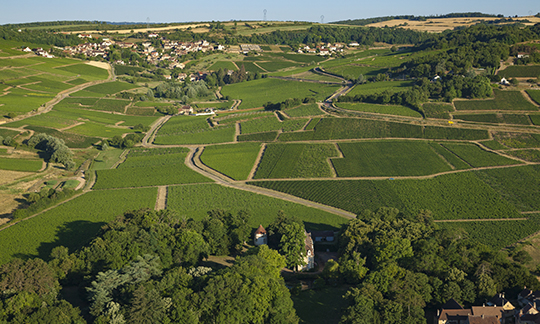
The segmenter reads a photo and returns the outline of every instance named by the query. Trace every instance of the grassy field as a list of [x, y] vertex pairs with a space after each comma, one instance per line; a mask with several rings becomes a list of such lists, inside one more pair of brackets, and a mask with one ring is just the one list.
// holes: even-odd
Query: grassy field
[[85, 79], [89, 81], [106, 79], [108, 76], [107, 70], [96, 67], [86, 64], [74, 64], [76, 65], [71, 65], [63, 67], [60, 67], [56, 70], [61, 70], [73, 73], [79, 75], [83, 75]]
[[242, 99], [239, 109], [245, 109], [249, 108], [262, 107], [264, 103], [271, 102], [276, 103], [291, 98], [299, 98], [312, 97], [318, 100], [322, 100], [326, 98], [339, 88], [339, 86], [305, 82], [287, 81], [269, 78], [250, 81], [227, 85], [221, 91], [224, 96], [229, 96], [233, 99]]
[[346, 79], [351, 80], [356, 80], [361, 73], [365, 77], [371, 77], [375, 76], [380, 73], [385, 73], [389, 70], [387, 68], [383, 68], [363, 65], [353, 63], [351, 64], [347, 64], [329, 67], [325, 70], [333, 74], [339, 75]]
[[253, 62], [245, 61], [238, 61], [236, 62], [235, 62], [237, 66], [241, 68], [242, 65], [244, 65], [244, 69], [248, 72], [253, 73], [259, 72], [263, 72], [265, 71]]
[[146, 150], [134, 150], [132, 149], [128, 155], [126, 161], [122, 163], [115, 169], [97, 171], [97, 181], [93, 188], [98, 189], [123, 188], [152, 186], [176, 184], [197, 183], [207, 182], [211, 180], [203, 176], [187, 167], [184, 163], [187, 154], [187, 149], [173, 150], [162, 149], [148, 150], [150, 152], [142, 154]]
[[407, 213], [414, 215], [425, 209], [432, 211], [434, 219], [479, 219], [502, 218], [518, 218], [522, 216], [513, 205], [501, 198], [500, 194], [482, 181], [472, 172], [442, 175], [431, 179], [417, 180], [413, 179], [401, 180], [380, 180], [376, 181], [362, 180], [346, 180], [338, 181], [334, 180], [316, 181], [276, 181], [250, 182], [250, 184], [283, 192], [306, 199], [343, 209], [357, 214], [366, 209], [373, 210], [383, 206], [397, 208]]
[[327, 159], [338, 156], [338, 152], [333, 144], [268, 144], [265, 150], [261, 161], [254, 176], [255, 179], [276, 178], [306, 178], [329, 177], [333, 175], [332, 171]]
[[422, 118], [422, 115], [417, 111], [415, 111], [407, 107], [398, 105], [384, 105], [364, 103], [349, 103], [341, 102], [336, 105], [341, 108], [351, 110], [364, 112], [368, 112], [382, 114], [403, 116], [412, 117]]
[[255, 162], [262, 145], [255, 143], [237, 143], [239, 144], [209, 146], [205, 148], [201, 156], [201, 161], [208, 166], [236, 180], [246, 180]]
[[521, 162], [511, 159], [505, 157], [492, 152], [482, 150], [478, 145], [471, 144], [445, 143], [440, 144], [473, 167], [483, 167], [492, 166], [509, 165], [520, 164]]
[[457, 100], [453, 102], [457, 110], [517, 110], [538, 111], [538, 108], [524, 98], [520, 91], [503, 91], [495, 89], [494, 91], [495, 98], [486, 100]]
[[153, 208], [156, 202], [157, 188], [147, 188], [146, 189], [128, 190], [94, 191], [85, 194], [29, 220], [21, 222], [14, 226], [0, 231], [0, 245], [3, 251], [0, 255], [0, 264], [3, 264], [16, 257], [24, 259], [34, 257], [38, 257], [48, 260], [52, 249], [57, 246], [62, 245], [69, 248], [70, 253], [90, 242], [99, 231], [102, 226], [111, 221], [117, 216], [128, 210], [143, 208]]
[[481, 179], [494, 189], [498, 194], [511, 203], [516, 206], [519, 211], [540, 211], [540, 199], [537, 198], [540, 196], [540, 166], [534, 165], [532, 166], [527, 166], [499, 169], [484, 170], [475, 172], [478, 176]]
[[376, 141], [372, 142], [339, 143], [339, 146], [345, 158], [333, 158], [332, 162], [338, 176], [343, 177], [382, 176], [416, 176], [433, 174], [446, 171], [450, 171], [451, 167], [440, 158], [430, 147], [427, 142], [413, 141]]
[[254, 141], [259, 142], [270, 142], [274, 141], [277, 137], [277, 131], [275, 132], [269, 132], [257, 133], [242, 135], [238, 135], [236, 139], [240, 142]]
[[91, 169], [96, 170], [105, 170], [109, 169], [120, 159], [120, 155], [125, 151], [121, 149], [110, 148], [105, 151], [101, 151], [98, 156], [93, 161]]
[[318, 104], [308, 104], [306, 105], [302, 105], [298, 107], [290, 109], [287, 109], [283, 111], [286, 114], [291, 117], [300, 117], [315, 116], [324, 115], [324, 112], [320, 110]]
[[535, 78], [539, 76], [540, 74], [540, 65], [523, 66], [519, 66], [513, 65], [514, 66], [509, 66], [503, 70], [499, 71], [500, 72], [496, 73], [502, 77], [508, 78], [519, 77], [528, 77]]
[[454, 230], [461, 229], [465, 230], [472, 241], [489, 246], [497, 250], [510, 245], [540, 230], [540, 219], [537, 217], [531, 217], [530, 219], [517, 221], [492, 221], [470, 222], [451, 222], [437, 223], [437, 227], [450, 230]]
[[40, 170], [44, 162], [41, 160], [19, 159], [13, 158], [0, 158], [0, 170], [22, 171], [33, 172]]
[[160, 144], [164, 145], [169, 144], [209, 144], [231, 142], [234, 140], [235, 128], [233, 125], [218, 127], [211, 127], [204, 116], [199, 117], [187, 116], [180, 116], [172, 118], [161, 127], [153, 144]]
[[349, 220], [323, 211], [318, 209], [312, 208], [286, 201], [249, 192], [221, 186], [214, 184], [199, 184], [201, 185], [178, 186], [169, 187], [168, 198], [167, 203], [169, 208], [177, 211], [181, 217], [199, 219], [203, 219], [207, 214], [207, 212], [213, 209], [222, 209], [234, 213], [240, 210], [247, 210], [252, 214], [249, 223], [251, 227], [256, 228], [261, 224], [266, 227], [274, 220], [280, 210], [287, 215], [295, 216], [304, 222], [307, 229], [317, 230], [330, 229], [336, 230]]
[[111, 94], [114, 94], [123, 91], [132, 89], [137, 88], [137, 86], [132, 84], [126, 83], [127, 82], [114, 81], [116, 82], [111, 82], [103, 83], [85, 88], [85, 91], [92, 92], [99, 94], [103, 96]]
[[363, 84], [356, 85], [347, 95], [352, 96], [358, 95], [360, 94], [365, 95], [369, 94], [380, 93], [386, 90], [393, 92], [403, 91], [407, 90], [415, 84], [411, 81], [383, 81], [381, 82], [370, 82]]
[[282, 61], [274, 61], [272, 62], [259, 62], [257, 63], [260, 67], [269, 72], [274, 72], [288, 68], [290, 68], [298, 65], [298, 63]]

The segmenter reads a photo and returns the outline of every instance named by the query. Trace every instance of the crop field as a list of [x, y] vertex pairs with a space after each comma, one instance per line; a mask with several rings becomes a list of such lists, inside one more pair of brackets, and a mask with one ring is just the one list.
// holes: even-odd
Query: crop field
[[85, 91], [97, 93], [102, 95], [103, 96], [110, 94], [114, 94], [122, 91], [129, 90], [136, 88], [137, 88], [137, 86], [125, 82], [115, 81], [116, 82], [111, 82], [103, 83], [91, 86], [87, 88], [85, 88]]
[[181, 217], [198, 219], [202, 219], [206, 216], [208, 211], [215, 209], [221, 209], [232, 213], [236, 213], [241, 210], [246, 210], [250, 212], [251, 216], [249, 223], [251, 227], [256, 228], [261, 224], [266, 227], [274, 220], [280, 210], [287, 215], [295, 216], [304, 222], [307, 229], [318, 230], [337, 230], [340, 226], [348, 221], [347, 219], [321, 210], [270, 197], [249, 192], [221, 186], [214, 184], [203, 184], [199, 185], [179, 186], [169, 187], [167, 204], [169, 208], [177, 211]]
[[182, 116], [178, 116], [172, 118], [161, 127], [157, 134], [154, 144], [211, 144], [229, 142], [234, 141], [235, 131], [235, 125], [218, 127], [210, 127], [205, 117]]
[[61, 106], [59, 107], [55, 106], [53, 110], [46, 114], [58, 118], [62, 117], [69, 118], [76, 121], [90, 121], [110, 125], [114, 125], [119, 122], [123, 122], [120, 126], [134, 126], [140, 124], [147, 126], [154, 122], [159, 117], [135, 116], [131, 116], [115, 114], [104, 112], [85, 110], [74, 108], [66, 108]]
[[315, 128], [322, 118], [312, 118], [309, 122], [305, 127], [305, 130], [313, 130]]
[[264, 132], [262, 133], [257, 133], [242, 135], [238, 135], [237, 137], [237, 141], [240, 142], [256, 141], [257, 142], [271, 142], [275, 140], [277, 136], [277, 132]]
[[23, 171], [34, 172], [40, 170], [42, 166], [43, 161], [41, 160], [19, 159], [13, 158], [0, 158], [0, 170]]
[[241, 67], [243, 64], [246, 71], [252, 73], [260, 72], [264, 72], [264, 70], [262, 69], [253, 62], [245, 61], [237, 61], [239, 62], [235, 62], [238, 67]]
[[32, 92], [16, 89], [12, 89], [9, 93], [0, 97], [0, 104], [4, 104], [0, 107], [0, 111], [9, 112], [26, 113], [38, 108], [46, 103], [52, 99], [53, 95], [49, 94]]
[[460, 119], [466, 121], [478, 122], [483, 123], [491, 123], [498, 124], [502, 123], [506, 124], [529, 125], [531, 124], [531, 121], [527, 115], [517, 114], [458, 114], [460, 115], [453, 114], [454, 119]]
[[365, 95], [377, 93], [380, 93], [387, 90], [393, 92], [403, 91], [407, 90], [415, 84], [411, 81], [383, 81], [381, 82], [370, 82], [363, 84], [359, 84], [354, 87], [348, 94], [349, 96], [353, 96], [361, 94]]
[[540, 115], [529, 115], [529, 117], [532, 123], [537, 126], [540, 126]]
[[45, 127], [37, 126], [27, 126], [26, 129], [31, 129], [38, 133], [45, 133], [58, 138], [62, 139], [68, 147], [73, 148], [86, 148], [101, 140], [97, 137], [89, 137], [71, 133], [63, 132], [53, 129]]
[[540, 183], [540, 165], [533, 165], [531, 166], [524, 166], [508, 168], [475, 171], [479, 178], [489, 185], [505, 199], [514, 205], [521, 211], [539, 211], [540, 209]]
[[524, 66], [520, 66], [512, 65], [514, 66], [509, 66], [503, 70], [499, 71], [500, 72], [496, 73], [502, 77], [508, 78], [519, 77], [528, 77], [535, 78], [539, 76], [540, 74], [540, 65]]
[[494, 139], [498, 141], [498, 142], [506, 147], [511, 148], [536, 148], [540, 147], [540, 134], [511, 133], [497, 132], [493, 134]]
[[453, 230], [464, 229], [468, 234], [468, 236], [472, 241], [486, 245], [498, 250], [514, 243], [540, 230], [540, 219], [537, 217], [532, 217], [527, 220], [511, 221], [491, 221], [469, 222], [451, 222], [437, 223], [437, 227], [444, 229]]
[[157, 191], [156, 187], [132, 190], [120, 190], [92, 191], [65, 203], [36, 217], [0, 231], [0, 246], [2, 246], [2, 254], [0, 254], [0, 264], [5, 263], [15, 257], [26, 259], [27, 258], [38, 257], [48, 260], [52, 249], [60, 245], [68, 247], [70, 253], [90, 242], [93, 237], [97, 234], [102, 226], [111, 221], [117, 216], [128, 210], [143, 208], [153, 208], [156, 201]]
[[131, 150], [125, 162], [121, 163], [116, 169], [102, 170], [97, 170], [97, 180], [94, 189], [126, 188], [131, 187], [138, 187], [179, 184], [207, 182], [211, 180], [203, 176], [188, 168], [184, 163], [188, 151], [184, 149], [178, 152], [166, 153], [151, 155], [140, 155], [138, 150]]
[[221, 145], [209, 146], [205, 148], [201, 156], [201, 161], [208, 166], [229, 177], [235, 180], [245, 180], [247, 179], [261, 149], [261, 145], [258, 143], [248, 143], [242, 143], [227, 145]]
[[2, 136], [4, 138], [8, 136], [12, 137], [17, 135], [20, 133], [17, 131], [6, 129], [4, 129], [0, 128], [0, 136]]
[[357, 214], [366, 209], [375, 210], [382, 206], [393, 207], [410, 214], [415, 215], [426, 209], [432, 211], [434, 219], [464, 219], [517, 218], [522, 217], [513, 205], [501, 198], [500, 194], [482, 181], [472, 171], [459, 173], [442, 175], [431, 179], [416, 180], [412, 179], [402, 180], [351, 180], [337, 181], [333, 180], [313, 181], [276, 181], [250, 182], [250, 184], [283, 192], [306, 199], [343, 209]]
[[454, 107], [450, 104], [441, 104], [429, 103], [425, 103], [422, 107], [424, 113], [427, 118], [450, 119], [451, 117], [449, 113], [454, 111]]
[[224, 96], [229, 96], [234, 99], [242, 99], [239, 109], [243, 109], [261, 107], [267, 102], [271, 102], [275, 103], [283, 101], [290, 98], [299, 98], [312, 97], [319, 101], [325, 99], [340, 87], [339, 86], [305, 82], [287, 81], [269, 78], [227, 85], [221, 91]]
[[540, 90], [526, 90], [527, 93], [531, 98], [533, 100], [538, 104], [540, 104]]
[[229, 114], [225, 115], [221, 114], [213, 118], [215, 122], [216, 121], [221, 125], [227, 125], [234, 124], [239, 121], [244, 121], [261, 118], [262, 117], [266, 117], [270, 116], [275, 117], [274, 113], [269, 111], [254, 111], [250, 112], [238, 113]]
[[305, 54], [295, 53], [269, 53], [268, 56], [280, 57], [289, 60], [294, 61], [299, 63], [303, 63], [320, 62], [325, 60], [327, 58], [325, 58], [321, 56]]
[[101, 99], [96, 102], [96, 104], [91, 108], [93, 109], [105, 111], [122, 112], [120, 113], [124, 113], [125, 107], [131, 102], [127, 100], [113, 99]]
[[97, 80], [102, 80], [107, 78], [108, 74], [107, 70], [96, 67], [86, 64], [76, 64], [73, 65], [62, 67], [57, 68], [57, 70], [61, 70], [73, 73], [78, 75], [82, 75], [86, 79], [90, 81]]
[[100, 99], [96, 98], [79, 98], [67, 97], [62, 100], [59, 104], [55, 105], [55, 110], [59, 107], [63, 107], [80, 108], [80, 106], [88, 106], [90, 107], [94, 105]]
[[384, 105], [365, 103], [351, 103], [341, 102], [336, 104], [339, 107], [345, 109], [357, 111], [374, 113], [392, 115], [393, 115], [422, 118], [422, 115], [417, 111], [411, 109], [405, 106], [397, 105]]
[[495, 153], [482, 150], [478, 145], [471, 144], [445, 143], [441, 144], [441, 145], [453, 153], [473, 167], [485, 167], [490, 166], [511, 165], [523, 163], [518, 161], [504, 157]]
[[238, 70], [238, 69], [234, 63], [230, 61], [216, 61], [215, 63], [208, 68], [208, 70], [212, 71], [216, 71], [224, 68], [228, 70], [232, 70], [234, 71]]
[[254, 133], [265, 132], [282, 129], [285, 132], [296, 131], [302, 129], [309, 119], [285, 119], [284, 121], [280, 121], [274, 116], [273, 116], [263, 118], [253, 119], [240, 123], [241, 131], [242, 134], [249, 134]]
[[462, 140], [475, 140], [488, 139], [489, 135], [487, 130], [473, 129], [458, 128], [450, 127], [426, 126], [424, 128], [424, 138], [429, 139], [439, 139]]
[[64, 116], [58, 116], [51, 111], [46, 114], [42, 114], [27, 118], [14, 122], [7, 124], [10, 127], [20, 127], [26, 125], [30, 125], [46, 127], [55, 128], [59, 129], [73, 125], [78, 121], [67, 118], [62, 117]]
[[123, 136], [123, 134], [136, 132], [134, 130], [125, 128], [120, 128], [112, 127], [99, 123], [88, 121], [83, 124], [73, 127], [65, 131], [67, 133], [72, 133], [90, 137], [112, 138], [117, 135]]
[[429, 144], [432, 149], [438, 154], [441, 156], [450, 164], [457, 170], [470, 169], [471, 167], [468, 163], [464, 161], [454, 153], [446, 149], [441, 143], [431, 142]]
[[446, 171], [450, 171], [451, 167], [440, 158], [430, 147], [427, 142], [413, 141], [375, 141], [371, 142], [339, 143], [339, 146], [345, 158], [335, 158], [331, 160], [337, 173], [338, 177], [388, 176], [417, 176], [433, 174]]
[[292, 117], [301, 117], [324, 115], [324, 112], [320, 110], [318, 105], [316, 104], [310, 104], [306, 105], [302, 105], [298, 107], [290, 109], [284, 110], [283, 112], [289, 116]]
[[270, 62], [259, 62], [257, 63], [260, 67], [269, 72], [275, 72], [284, 69], [296, 66], [298, 63], [282, 61], [274, 61]]
[[529, 150], [524, 150], [506, 151], [505, 154], [507, 154], [529, 162], [540, 162], [540, 150], [537, 150], [531, 149]]
[[230, 101], [217, 101], [215, 102], [196, 103], [192, 105], [196, 109], [204, 109], [208, 108], [225, 109], [230, 109], [232, 106], [234, 102]]
[[339, 75], [346, 79], [351, 80], [355, 80], [359, 77], [360, 73], [366, 77], [371, 77], [375, 76], [380, 73], [385, 73], [389, 70], [387, 68], [383, 68], [354, 64], [348, 64], [346, 65], [340, 65], [327, 68], [325, 70], [333, 74]]
[[538, 111], [538, 108], [524, 98], [521, 92], [517, 91], [503, 91], [495, 89], [493, 91], [495, 98], [486, 100], [457, 100], [453, 102], [457, 110], [519, 110]]
[[130, 107], [126, 109], [126, 114], [130, 115], [143, 116], [153, 116], [157, 113], [156, 112], [154, 108], [142, 108], [134, 107]]
[[336, 147], [332, 144], [268, 144], [264, 152], [260, 163], [254, 176], [255, 179], [263, 179], [268, 178], [272, 179], [287, 178], [305, 178], [332, 177], [333, 175], [331, 168], [328, 162], [328, 158], [339, 156]]
[[494, 139], [493, 140], [481, 141], [480, 143], [485, 146], [493, 150], [503, 150], [507, 149], [507, 147], [500, 143], [498, 140]]
[[93, 160], [91, 168], [93, 170], [102, 170], [109, 169], [120, 159], [120, 155], [125, 151], [122, 149], [110, 148], [105, 151], [101, 151], [98, 156]]

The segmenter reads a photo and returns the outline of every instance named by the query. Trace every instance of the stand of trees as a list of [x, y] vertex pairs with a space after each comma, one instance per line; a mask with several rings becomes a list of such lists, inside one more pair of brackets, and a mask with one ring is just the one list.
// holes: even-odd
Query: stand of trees
[[51, 162], [63, 164], [67, 170], [71, 170], [75, 167], [75, 163], [72, 158], [73, 154], [69, 148], [65, 144], [63, 140], [49, 135], [44, 133], [39, 133], [32, 136], [27, 142], [28, 146], [30, 146], [42, 151], [44, 159]]

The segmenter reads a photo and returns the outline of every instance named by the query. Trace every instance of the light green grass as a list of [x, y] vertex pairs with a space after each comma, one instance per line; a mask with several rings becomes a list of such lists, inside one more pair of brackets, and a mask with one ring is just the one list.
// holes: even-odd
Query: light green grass
[[411, 88], [415, 83], [411, 81], [383, 81], [381, 82], [370, 82], [363, 84], [359, 84], [355, 86], [352, 90], [347, 93], [348, 96], [353, 96], [361, 94], [364, 95], [379, 93], [387, 90], [391, 92], [405, 91]]
[[208, 211], [215, 209], [222, 209], [232, 213], [236, 213], [240, 210], [248, 210], [251, 216], [248, 222], [251, 227], [256, 228], [261, 224], [266, 227], [275, 219], [279, 211], [283, 211], [286, 215], [290, 215], [304, 221], [306, 227], [314, 230], [331, 229], [336, 229], [349, 220], [321, 210], [270, 197], [249, 192], [220, 186], [216, 184], [202, 184], [201, 185], [175, 186], [169, 187], [168, 198], [167, 203], [169, 208], [177, 211], [181, 217], [198, 219], [202, 219], [206, 216]]
[[201, 116], [197, 117], [191, 116], [178, 116], [172, 118], [163, 125], [158, 132], [154, 144], [209, 144], [229, 142], [234, 141], [235, 128], [234, 125], [218, 127], [210, 127], [206, 116]]
[[261, 107], [267, 102], [271, 102], [275, 103], [283, 101], [290, 98], [298, 98], [302, 99], [306, 97], [312, 97], [318, 100], [322, 100], [326, 98], [339, 88], [339, 86], [313, 83], [279, 80], [277, 79], [266, 78], [264, 79], [256, 80], [224, 86], [221, 92], [225, 96], [229, 96], [233, 99], [241, 99], [242, 102], [239, 108], [242, 109]]
[[282, 130], [286, 132], [294, 131], [302, 129], [306, 123], [307, 123], [308, 119], [285, 119], [284, 121], [280, 121], [274, 116], [272, 116], [263, 118], [253, 119], [240, 123], [241, 131], [242, 134], [249, 134], [253, 133], [266, 132], [274, 130]]
[[120, 159], [120, 155], [125, 151], [122, 149], [110, 148], [105, 151], [101, 151], [98, 156], [93, 161], [91, 169], [96, 170], [104, 170], [109, 169]]
[[86, 79], [90, 81], [97, 80], [103, 80], [107, 78], [108, 74], [107, 70], [96, 67], [86, 64], [76, 64], [68, 66], [56, 68], [56, 70], [61, 70], [69, 72], [74, 74], [83, 76]]
[[495, 89], [493, 92], [495, 96], [495, 99], [481, 100], [457, 100], [453, 102], [457, 110], [517, 110], [538, 111], [538, 108], [524, 98], [521, 92], [517, 91], [503, 91]]
[[325, 113], [321, 110], [317, 104], [310, 104], [306, 105], [302, 105], [298, 107], [290, 109], [284, 110], [283, 112], [289, 116], [292, 117], [300, 117], [315, 116], [324, 115]]
[[201, 156], [201, 161], [208, 166], [236, 180], [246, 180], [250, 172], [253, 167], [261, 147], [261, 145], [257, 143], [237, 143], [239, 144], [209, 146], [205, 148]]
[[213, 71], [217, 71], [224, 68], [224, 69], [236, 71], [238, 69], [234, 63], [230, 61], [217, 61], [209, 67], [208, 70]]
[[21, 171], [28, 171], [33, 172], [37, 171], [41, 169], [43, 164], [42, 160], [17, 159], [13, 158], [0, 158], [0, 169], [4, 170]]

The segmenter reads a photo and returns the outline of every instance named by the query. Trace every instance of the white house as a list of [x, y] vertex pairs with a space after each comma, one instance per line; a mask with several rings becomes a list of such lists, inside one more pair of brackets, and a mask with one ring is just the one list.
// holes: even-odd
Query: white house
[[315, 264], [315, 259], [314, 244], [311, 235], [312, 234], [305, 231], [305, 243], [306, 255], [304, 258], [305, 265], [300, 268], [299, 270], [304, 271], [314, 268]]

